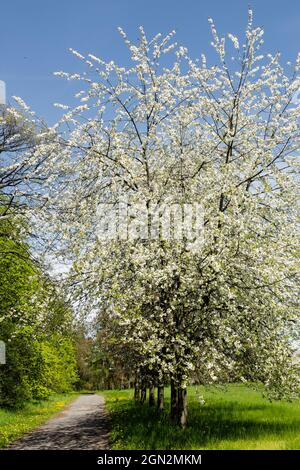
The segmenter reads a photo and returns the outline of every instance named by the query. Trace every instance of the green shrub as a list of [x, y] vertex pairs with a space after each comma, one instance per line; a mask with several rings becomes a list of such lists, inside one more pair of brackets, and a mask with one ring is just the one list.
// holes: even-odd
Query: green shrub
[[7, 363], [1, 366], [0, 385], [0, 406], [11, 407], [21, 407], [25, 402], [33, 397], [33, 384], [40, 382], [42, 375], [42, 360], [41, 349], [38, 341], [32, 339], [32, 329], [29, 327], [25, 327], [14, 334], [10, 341], [7, 341], [6, 349]]
[[70, 391], [77, 379], [77, 371], [74, 347], [71, 340], [60, 335], [56, 335], [51, 340], [43, 342], [41, 345], [43, 365], [43, 377], [42, 382], [45, 387], [50, 390], [59, 393]]
[[36, 400], [44, 400], [48, 399], [51, 394], [51, 390], [50, 390], [46, 387], [40, 384], [37, 384], [32, 387], [32, 397]]

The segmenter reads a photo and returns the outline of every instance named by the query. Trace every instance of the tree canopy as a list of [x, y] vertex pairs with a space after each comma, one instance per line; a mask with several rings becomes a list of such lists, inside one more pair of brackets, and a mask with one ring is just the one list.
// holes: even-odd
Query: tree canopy
[[[70, 50], [89, 70], [79, 73], [57, 72], [61, 77], [82, 82], [83, 87], [76, 96], [81, 103], [74, 108], [61, 104], [66, 111], [60, 122], [62, 139], [52, 144], [65, 178], [56, 178], [52, 193], [57, 209], [54, 219], [55, 234], [61, 233], [60, 249], [65, 258], [74, 260], [70, 283], [80, 305], [97, 316], [98, 326], [107, 329], [107, 338], [115, 338], [130, 354], [137, 376], [149, 384], [161, 385], [170, 379], [173, 392], [172, 413], [183, 426], [186, 421], [186, 385], [195, 368], [206, 382], [216, 382], [226, 376], [245, 381], [263, 382], [273, 396], [294, 395], [299, 392], [298, 365], [293, 362], [293, 350], [299, 334], [298, 287], [298, 266], [297, 187], [299, 136], [299, 105], [292, 101], [298, 89], [300, 58], [286, 71], [280, 62], [280, 54], [262, 54], [263, 30], [254, 26], [251, 9], [243, 43], [229, 33], [229, 44], [219, 37], [213, 20], [209, 19], [217, 62], [209, 66], [203, 54], [200, 60], [193, 60], [186, 49], [173, 41], [174, 33], [148, 39], [142, 27], [137, 43], [131, 42], [124, 31], [119, 29], [131, 56], [131, 65], [124, 66]], [[154, 216], [162, 210], [171, 210], [174, 205], [184, 214], [184, 207], [203, 207], [202, 242], [193, 246], [184, 226], [178, 239], [175, 235], [179, 220], [173, 217], [168, 227]], [[103, 233], [102, 205], [109, 205], [117, 236], [108, 231]], [[126, 227], [121, 227], [120, 202], [129, 213]], [[142, 212], [134, 210], [142, 205]]]

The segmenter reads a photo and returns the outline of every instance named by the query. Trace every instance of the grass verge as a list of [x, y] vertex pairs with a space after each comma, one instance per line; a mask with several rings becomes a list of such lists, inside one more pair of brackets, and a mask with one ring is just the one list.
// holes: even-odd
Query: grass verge
[[79, 395], [75, 392], [64, 394], [55, 394], [50, 396], [48, 400], [38, 401], [33, 401], [26, 404], [25, 407], [19, 410], [12, 410], [0, 409], [0, 448], [4, 448], [29, 431], [45, 422], [49, 418], [56, 414]]
[[[111, 417], [111, 444], [113, 449], [167, 449], [218, 449], [222, 450], [229, 449], [287, 450], [300, 449], [300, 402], [289, 403], [285, 401], [271, 402], [266, 399], [258, 392], [243, 385], [230, 385], [226, 387], [189, 387], [188, 391], [189, 401], [189, 424], [185, 431], [171, 425], [167, 412], [161, 415], [146, 405], [135, 404], [132, 399], [133, 390], [109, 391], [100, 392], [105, 396], [107, 407]], [[169, 403], [169, 390], [166, 390], [167, 400], [166, 409]], [[204, 405], [199, 404], [203, 395], [205, 401]]]

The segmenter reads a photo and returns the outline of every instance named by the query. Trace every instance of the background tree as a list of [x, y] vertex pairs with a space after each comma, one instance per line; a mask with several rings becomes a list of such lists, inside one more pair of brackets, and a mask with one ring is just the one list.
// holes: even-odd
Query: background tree
[[[54, 283], [43, 271], [41, 266], [32, 258], [28, 244], [24, 235], [24, 220], [14, 208], [15, 216], [13, 217], [11, 208], [9, 218], [0, 216], [0, 339], [6, 343], [6, 364], [1, 365], [0, 384], [0, 406], [19, 407], [32, 398], [39, 399], [46, 398], [53, 392], [63, 392], [71, 390], [77, 379], [77, 371], [73, 333], [73, 312], [64, 299], [63, 295]], [[0, 210], [7, 213], [7, 206], [3, 206]]]
[[19, 98], [15, 98], [19, 107], [3, 106], [0, 107], [0, 188], [1, 206], [6, 209], [1, 211], [1, 217], [8, 217], [16, 207], [20, 210], [31, 209], [44, 202], [45, 190], [42, 186], [51, 173], [51, 166], [48, 165], [49, 155], [46, 150], [47, 145], [53, 137], [55, 132], [47, 127], [43, 122], [39, 120], [23, 101]]

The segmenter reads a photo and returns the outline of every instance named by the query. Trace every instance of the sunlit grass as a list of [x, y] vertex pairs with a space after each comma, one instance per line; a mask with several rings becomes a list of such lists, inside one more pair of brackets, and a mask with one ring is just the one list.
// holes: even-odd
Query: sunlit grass
[[[300, 403], [283, 401], [277, 402], [271, 402], [266, 399], [258, 392], [248, 387], [241, 385], [231, 385], [226, 388], [206, 387], [189, 387], [189, 424], [185, 431], [172, 426], [167, 413], [160, 415], [146, 404], [142, 406], [134, 404], [132, 398], [133, 390], [111, 391], [100, 392], [106, 397], [108, 410], [110, 411], [112, 424], [111, 443], [113, 449], [257, 449], [262, 450], [276, 449], [281, 450], [300, 449]], [[200, 405], [198, 395], [203, 395], [206, 404]], [[167, 390], [167, 400], [170, 391]]]
[[69, 403], [79, 395], [76, 393], [70, 393], [66, 394], [57, 394], [53, 395], [47, 400], [36, 402], [30, 402], [23, 408], [19, 410], [10, 410], [0, 409], [0, 448], [7, 447], [12, 442], [27, 432], [43, 423], [52, 416], [58, 413]]

